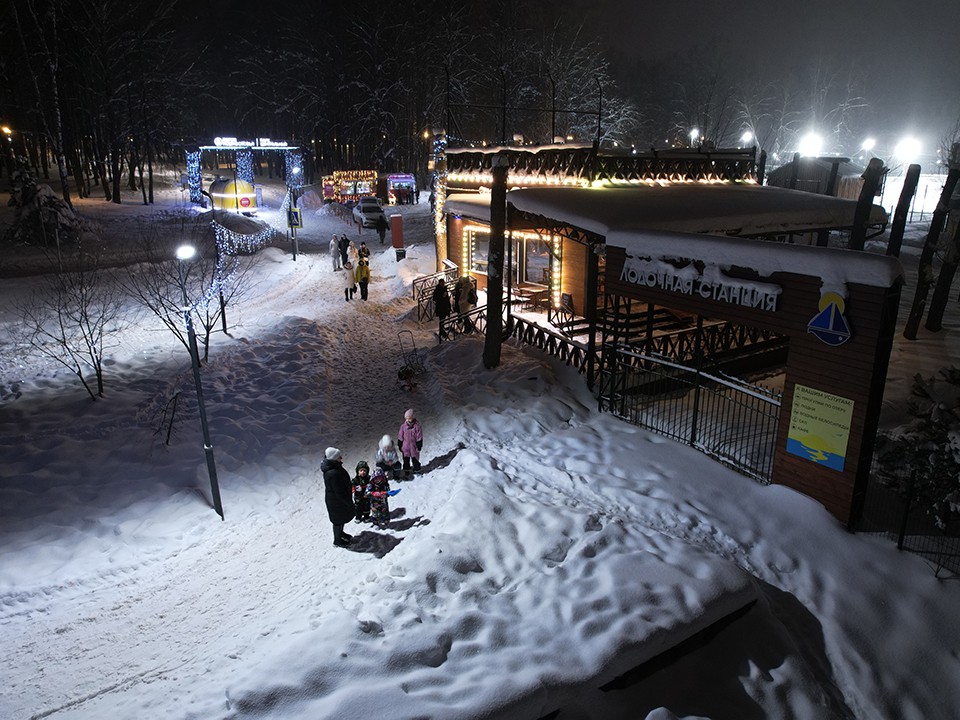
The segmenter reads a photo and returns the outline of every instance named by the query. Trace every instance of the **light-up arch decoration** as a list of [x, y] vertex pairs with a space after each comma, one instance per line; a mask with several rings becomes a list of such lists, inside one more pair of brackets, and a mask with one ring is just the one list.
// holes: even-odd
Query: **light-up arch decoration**
[[235, 138], [223, 138], [219, 137], [214, 139], [213, 144], [197, 146], [186, 150], [186, 162], [190, 202], [197, 204], [202, 204], [202, 190], [201, 161], [203, 152], [231, 151], [235, 153], [236, 177], [252, 184], [255, 182], [254, 176], [253, 155], [254, 151], [283, 152], [287, 186], [291, 189], [300, 189], [303, 184], [303, 150], [284, 141], [275, 141], [268, 138], [258, 138], [254, 140], [239, 140]]

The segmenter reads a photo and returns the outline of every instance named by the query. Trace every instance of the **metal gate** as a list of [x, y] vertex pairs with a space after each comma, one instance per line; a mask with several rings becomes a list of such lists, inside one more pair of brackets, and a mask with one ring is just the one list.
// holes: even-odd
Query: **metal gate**
[[733, 378], [717, 371], [705, 372], [702, 368], [683, 365], [661, 356], [640, 353], [625, 347], [607, 348], [601, 379], [599, 401], [601, 410], [606, 410], [632, 423], [689, 445], [743, 474], [766, 484], [771, 481], [782, 392]]

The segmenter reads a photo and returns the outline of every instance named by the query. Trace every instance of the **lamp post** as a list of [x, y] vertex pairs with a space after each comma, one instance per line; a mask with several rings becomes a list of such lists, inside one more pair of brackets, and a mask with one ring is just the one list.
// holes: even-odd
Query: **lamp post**
[[187, 295], [183, 263], [193, 258], [196, 252], [195, 247], [188, 245], [179, 246], [175, 254], [178, 260], [178, 275], [180, 287], [182, 292], [183, 312], [188, 335], [188, 348], [190, 353], [203, 436], [205, 452], [214, 508], [223, 520], [224, 518], [213, 452], [206, 415], [202, 391], [198, 348], [192, 321], [190, 304]]

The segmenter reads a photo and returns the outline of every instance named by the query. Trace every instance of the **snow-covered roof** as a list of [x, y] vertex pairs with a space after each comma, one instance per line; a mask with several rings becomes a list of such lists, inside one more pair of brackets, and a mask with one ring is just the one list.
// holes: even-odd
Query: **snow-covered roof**
[[[607, 245], [625, 248], [629, 254], [659, 260], [677, 258], [705, 259], [720, 267], [740, 266], [754, 269], [763, 277], [779, 271], [800, 273], [821, 278], [823, 292], [831, 291], [847, 297], [847, 283], [889, 288], [904, 275], [898, 259], [844, 250], [751, 240], [741, 237], [730, 237], [731, 232], [743, 235], [778, 232], [793, 232], [828, 227], [850, 227], [857, 202], [803, 192], [758, 186], [697, 184], [634, 188], [538, 188], [509, 191], [506, 200], [519, 210], [543, 216], [603, 236]], [[489, 194], [454, 194], [447, 198], [446, 211], [489, 223]], [[876, 204], [871, 210], [871, 223], [885, 223], [886, 212]]]
[[[571, 187], [518, 189], [507, 194], [508, 202], [521, 211], [545, 216], [606, 237], [616, 230], [666, 230], [701, 234], [750, 235], [797, 232], [827, 228], [852, 228], [857, 202], [787, 189], [750, 185], [690, 183], [661, 186], [581, 188]], [[879, 225], [887, 222], [887, 214], [881, 206], [873, 205], [868, 224]]]
[[[606, 237], [614, 230], [639, 229], [725, 235], [750, 235], [798, 232], [827, 228], [852, 228], [856, 201], [779, 188], [750, 185], [716, 184], [675, 184], [664, 186], [582, 188], [572, 187], [526, 188], [509, 191], [506, 200], [519, 210], [548, 217]], [[489, 193], [455, 193], [446, 197], [445, 212], [489, 223]], [[870, 210], [869, 225], [880, 225], [888, 220], [885, 210], [877, 204]]]
[[733, 266], [753, 269], [763, 278], [778, 272], [787, 272], [821, 278], [821, 293], [833, 292], [843, 297], [848, 297], [847, 283], [886, 288], [891, 287], [903, 277], [903, 267], [898, 259], [882, 255], [831, 248], [769, 242], [733, 237], [719, 237], [655, 231], [614, 230], [605, 238], [608, 246], [624, 248], [629, 256], [657, 261], [677, 259], [696, 259], [708, 261], [711, 266], [726, 270]]

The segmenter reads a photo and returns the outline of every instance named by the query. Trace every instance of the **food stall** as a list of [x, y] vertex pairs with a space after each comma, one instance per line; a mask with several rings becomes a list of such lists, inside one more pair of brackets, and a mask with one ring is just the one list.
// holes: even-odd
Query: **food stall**
[[389, 174], [386, 179], [386, 195], [388, 204], [392, 205], [405, 204], [411, 204], [415, 203], [416, 185], [415, 175], [410, 174]]
[[377, 174], [376, 170], [347, 170], [345, 171], [334, 171], [333, 180], [335, 199], [342, 204], [352, 205], [361, 197], [376, 195]]

